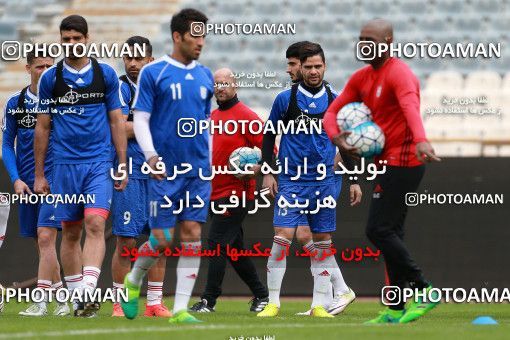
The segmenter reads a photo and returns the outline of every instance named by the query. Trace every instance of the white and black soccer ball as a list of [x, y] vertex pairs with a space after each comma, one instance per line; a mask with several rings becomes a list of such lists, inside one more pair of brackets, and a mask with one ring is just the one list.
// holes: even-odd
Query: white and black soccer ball
[[[232, 164], [236, 164], [240, 169], [244, 170], [247, 164], [258, 164], [261, 159], [261, 150], [257, 148], [244, 147], [240, 147], [233, 151], [229, 158], [229, 166], [230, 170], [234, 170]], [[234, 176], [239, 177], [243, 174], [237, 175], [237, 174]]]
[[0, 283], [0, 313], [2, 313], [4, 309], [5, 305], [4, 300], [5, 296], [4, 295], [5, 289]]
[[360, 156], [368, 158], [379, 155], [382, 151], [384, 147], [385, 141], [385, 137], [383, 132], [381, 128], [376, 124], [372, 121], [367, 121], [356, 126], [350, 130], [352, 132], [346, 138], [346, 142], [350, 145], [357, 148]]
[[337, 117], [337, 122], [338, 126], [342, 131], [349, 130], [366, 121], [371, 121], [371, 112], [369, 108], [365, 104], [361, 102], [354, 102], [346, 105], [338, 112]]

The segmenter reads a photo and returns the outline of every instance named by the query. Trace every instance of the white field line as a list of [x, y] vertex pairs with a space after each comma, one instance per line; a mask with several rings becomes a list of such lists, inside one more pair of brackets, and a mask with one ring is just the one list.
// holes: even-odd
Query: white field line
[[12, 333], [0, 334], [0, 339], [26, 338], [43, 337], [58, 337], [82, 335], [91, 335], [131, 333], [171, 332], [178, 332], [188, 330], [243, 330], [253, 328], [264, 328], [267, 336], [272, 331], [266, 328], [271, 327], [275, 327], [275, 329], [284, 328], [314, 328], [335, 327], [339, 328], [349, 326], [364, 326], [360, 323], [322, 323], [318, 324], [288, 323], [277, 323], [267, 324], [262, 322], [258, 325], [237, 325], [221, 324], [187, 325], [183, 326], [173, 325], [169, 325], [166, 327], [138, 327], [108, 328], [86, 329], [80, 329], [61, 331], [33, 332]]

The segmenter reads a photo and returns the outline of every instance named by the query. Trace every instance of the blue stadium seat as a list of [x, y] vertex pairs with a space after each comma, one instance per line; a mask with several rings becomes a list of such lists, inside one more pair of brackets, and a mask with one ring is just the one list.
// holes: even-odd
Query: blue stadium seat
[[362, 2], [360, 10], [362, 14], [371, 17], [385, 17], [394, 13], [393, 7], [394, 1], [388, 0], [382, 0], [380, 1], [366, 1]]
[[416, 23], [417, 30], [424, 32], [444, 31], [450, 29], [450, 24], [448, 20], [444, 20], [447, 18], [441, 17], [436, 16], [434, 17], [424, 17], [420, 19], [417, 20]]
[[12, 40], [16, 40], [18, 37], [18, 35], [15, 23], [9, 22], [4, 22], [0, 21], [0, 41]]

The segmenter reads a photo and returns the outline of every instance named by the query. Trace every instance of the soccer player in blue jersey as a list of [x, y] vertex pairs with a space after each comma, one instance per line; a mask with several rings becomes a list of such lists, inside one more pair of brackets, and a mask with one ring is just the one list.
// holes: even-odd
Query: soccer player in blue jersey
[[[117, 190], [123, 190], [127, 184], [127, 177], [114, 183], [110, 172], [112, 165], [112, 140], [120, 163], [125, 165], [127, 143], [121, 109], [122, 105], [119, 93], [119, 81], [113, 68], [106, 64], [85, 56], [79, 57], [71, 53], [41, 76], [38, 87], [39, 91], [38, 120], [35, 139], [35, 192], [48, 193], [50, 188], [43, 171], [50, 133], [53, 139], [53, 160], [54, 164], [52, 193], [59, 195], [90, 195], [94, 199], [84, 204], [58, 204], [55, 211], [57, 220], [62, 221], [63, 230], [62, 234], [61, 257], [66, 280], [69, 290], [90, 291], [95, 290], [105, 252], [104, 230], [111, 203], [113, 187]], [[72, 44], [80, 43], [87, 44], [89, 39], [87, 22], [82, 16], [72, 15], [63, 19], [60, 25], [61, 42]], [[76, 316], [92, 317], [99, 308], [99, 303], [92, 301], [73, 303]], [[81, 252], [82, 221], [85, 226], [85, 243]]]
[[[184, 128], [183, 120], [190, 126], [208, 118], [210, 114], [211, 100], [213, 93], [213, 77], [211, 71], [197, 62], [205, 41], [205, 36], [191, 35], [192, 23], [206, 23], [208, 19], [203, 13], [193, 9], [184, 9], [172, 17], [170, 26], [172, 34], [173, 48], [171, 55], [166, 55], [145, 66], [140, 72], [134, 105], [134, 128], [136, 139], [144, 152], [146, 160], [152, 169], [157, 170], [156, 165], [160, 156], [169, 176], [175, 175], [173, 170], [174, 166], [183, 171], [181, 163], [191, 164], [191, 170], [184, 174], [179, 174], [174, 180], [168, 180], [165, 173], [154, 174], [149, 183], [150, 213], [151, 236], [141, 249], [161, 250], [170, 245], [176, 225], [179, 224], [181, 245], [187, 249], [197, 249], [201, 247], [201, 225], [206, 221], [211, 191], [211, 183], [198, 177], [200, 168], [205, 176], [211, 175], [210, 163], [209, 132]], [[199, 321], [186, 311], [198, 272], [201, 257], [195, 256], [180, 256], [177, 265], [177, 284], [173, 310], [174, 316], [169, 319], [169, 323], [191, 323]], [[138, 300], [141, 283], [149, 268], [157, 262], [157, 258], [152, 256], [142, 256], [137, 259], [132, 270], [126, 277], [124, 283], [128, 293], [129, 301], [121, 303], [125, 316], [130, 319], [135, 318], [138, 312]], [[189, 200], [180, 212], [175, 210], [188, 194]], [[172, 208], [165, 208], [167, 202], [166, 197], [172, 202]]]
[[[280, 173], [278, 185], [271, 174], [264, 175], [263, 187], [269, 188], [272, 195], [276, 195], [275, 202], [283, 196], [288, 202], [293, 202], [297, 199], [301, 204], [306, 200], [311, 201], [307, 210], [312, 211], [317, 208], [317, 200], [330, 196], [336, 201], [339, 195], [341, 182], [335, 180], [334, 168], [335, 148], [329, 140], [323, 130], [320, 134], [310, 133], [283, 134], [278, 157], [282, 164], [285, 158], [288, 162], [288, 173]], [[326, 66], [324, 53], [320, 45], [312, 43], [304, 45], [299, 51], [303, 82], [294, 84], [291, 88], [280, 93], [276, 98], [271, 111], [269, 119], [275, 126], [281, 120], [298, 124], [302, 120], [308, 121], [321, 119], [328, 106], [337, 95], [323, 81]], [[317, 257], [312, 263], [312, 271], [314, 275], [314, 289], [310, 315], [316, 317], [329, 317], [344, 310], [348, 304], [354, 300], [355, 296], [352, 290], [346, 285], [334, 256], [328, 256], [323, 259], [325, 253], [331, 246], [331, 233], [336, 230], [336, 209], [320, 208], [317, 213], [305, 215], [313, 237], [313, 249], [318, 251]], [[290, 246], [296, 226], [303, 225], [303, 213], [300, 208], [280, 207], [275, 203], [274, 219], [275, 236], [271, 254], [268, 260], [268, 278], [269, 302], [263, 311], [258, 314], [259, 317], [274, 317], [278, 315], [280, 306], [279, 296], [281, 283], [285, 270], [285, 258], [279, 262], [279, 257]], [[263, 162], [270, 163], [272, 159], [271, 149], [276, 136], [265, 134], [263, 146]], [[330, 281], [333, 285], [335, 295], [330, 307], [331, 315], [324, 307]], [[302, 173], [298, 180], [291, 180], [297, 173], [297, 166], [303, 166], [305, 156], [308, 163], [307, 174]], [[326, 177], [319, 181], [315, 178], [320, 177], [317, 167], [323, 164], [326, 168]], [[350, 203], [357, 204], [361, 194], [359, 187]]]
[[[35, 168], [33, 147], [34, 133], [37, 118], [36, 107], [38, 101], [37, 92], [37, 84], [43, 72], [54, 64], [53, 57], [39, 56], [32, 52], [27, 55], [27, 63], [26, 67], [31, 79], [30, 85], [12, 95], [7, 101], [4, 112], [2, 151], [3, 161], [13, 184], [15, 193], [19, 195], [31, 195], [34, 190], [34, 172]], [[34, 238], [37, 243], [39, 255], [39, 263], [37, 287], [44, 290], [62, 288], [59, 265], [55, 248], [57, 232], [61, 224], [55, 220], [54, 208], [51, 204], [43, 203], [36, 204], [20, 203], [19, 208], [19, 223], [21, 236]], [[44, 301], [30, 305], [27, 309], [18, 314], [26, 316], [43, 316], [47, 314], [47, 295]], [[51, 153], [52, 145], [50, 141], [48, 148], [50, 155], [45, 161], [44, 170], [48, 179], [52, 178], [52, 160]], [[54, 311], [54, 315], [63, 316], [69, 314], [69, 308], [67, 304], [59, 303]]]
[[[124, 278], [131, 268], [130, 258], [121, 255], [125, 247], [130, 249], [136, 246], [136, 238], [142, 234], [150, 232], [149, 223], [148, 176], [140, 171], [145, 160], [144, 155], [134, 136], [133, 125], [133, 116], [131, 108], [137, 87], [137, 81], [139, 73], [142, 67], [154, 60], [152, 56], [152, 47], [148, 39], [140, 36], [132, 36], [125, 43], [134, 51], [134, 45], [143, 46], [145, 51], [145, 56], [123, 56], [125, 75], [121, 76], [121, 93], [123, 100], [127, 105], [122, 108], [125, 120], [125, 128], [128, 141], [127, 156], [130, 161], [131, 166], [128, 185], [124, 191], [117, 191], [113, 192], [112, 213], [112, 232], [116, 237], [116, 246], [112, 260], [113, 291], [124, 288], [123, 282]], [[162, 302], [163, 290], [163, 281], [165, 273], [166, 257], [162, 255], [154, 267], [149, 270], [148, 277], [147, 300], [144, 316], [170, 317], [171, 313]], [[118, 301], [113, 306], [113, 316], [125, 316]]]

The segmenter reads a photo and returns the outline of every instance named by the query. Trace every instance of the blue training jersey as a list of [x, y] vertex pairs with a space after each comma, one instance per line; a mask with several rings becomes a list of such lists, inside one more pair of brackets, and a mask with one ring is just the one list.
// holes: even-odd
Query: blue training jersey
[[213, 76], [209, 69], [195, 61], [185, 65], [166, 55], [143, 67], [139, 75], [138, 86], [133, 106], [135, 110], [144, 111], [150, 113], [150, 130], [156, 152], [162, 157], [169, 175], [173, 174], [173, 166], [181, 168], [180, 163], [190, 163], [193, 169], [180, 177], [196, 177], [200, 167], [205, 175], [210, 175], [209, 130], [201, 131], [184, 129], [184, 124], [197, 126], [200, 120], [205, 120], [209, 118], [213, 93]]
[[[280, 184], [291, 183], [298, 183], [301, 185], [312, 185], [333, 183], [334, 179], [334, 173], [333, 168], [336, 149], [329, 139], [323, 128], [320, 134], [315, 133], [311, 134], [302, 132], [294, 134], [289, 133], [282, 135], [279, 148], [278, 159], [283, 166], [286, 158], [288, 165], [287, 174], [282, 167], [282, 173], [278, 176]], [[296, 92], [296, 100], [298, 109], [312, 117], [325, 112], [329, 105], [328, 95], [325, 86], [315, 95], [312, 94], [299, 85]], [[269, 119], [276, 128], [278, 121], [285, 120], [288, 108], [291, 103], [291, 94], [292, 88], [279, 93], [274, 102], [270, 114]], [[316, 171], [319, 164], [326, 164], [327, 174], [326, 178], [319, 182], [315, 179], [321, 175]], [[307, 159], [307, 174], [303, 174], [303, 168], [299, 178], [293, 181], [289, 179], [297, 174], [297, 166], [303, 166], [305, 156]], [[332, 99], [338, 95], [335, 92], [331, 91]]]
[[[34, 135], [37, 116], [36, 109], [38, 99], [36, 95], [30, 92], [28, 87], [23, 100], [24, 108], [24, 112], [20, 113], [23, 108], [18, 107], [21, 91], [14, 93], [7, 101], [4, 109], [4, 113], [2, 125], [3, 136], [2, 145], [2, 156], [4, 164], [13, 183], [18, 179], [22, 180], [31, 188], [33, 188], [35, 173], [34, 142]], [[50, 136], [45, 164], [45, 176], [50, 182], [53, 159], [52, 140]]]
[[[128, 138], [127, 151], [126, 155], [128, 160], [131, 159], [132, 167], [132, 171], [129, 177], [135, 179], [147, 179], [148, 175], [143, 174], [141, 171], [142, 166], [145, 160], [144, 155], [140, 147], [135, 138]], [[129, 105], [132, 101], [134, 99], [131, 94], [132, 92], [136, 92], [137, 85], [134, 83], [128, 80], [130, 82], [120, 81], [122, 101], [126, 104], [122, 108], [122, 114], [129, 116], [132, 110], [132, 109]]]
[[[39, 82], [39, 103], [38, 110], [42, 113], [51, 114], [53, 122], [54, 148], [54, 164], [74, 164], [105, 161], [111, 161], [113, 151], [108, 112], [122, 107], [120, 96], [119, 80], [113, 68], [102, 62], [98, 62], [98, 70], [96, 70], [94, 60], [90, 59], [88, 64], [79, 71], [72, 68], [63, 61], [62, 70], [63, 86], [58, 80], [57, 68], [58, 63], [44, 72]], [[68, 91], [63, 95], [58, 96], [57, 90]], [[62, 87], [68, 87], [63, 90]]]

